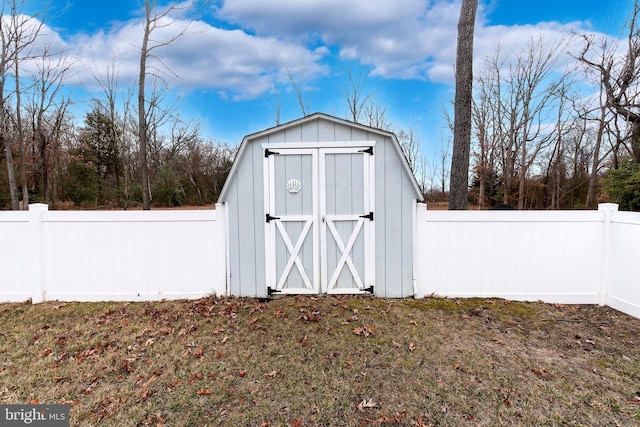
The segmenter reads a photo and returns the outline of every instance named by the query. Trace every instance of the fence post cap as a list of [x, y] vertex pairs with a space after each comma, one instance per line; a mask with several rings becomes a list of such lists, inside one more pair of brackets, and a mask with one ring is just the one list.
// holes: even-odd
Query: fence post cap
[[48, 204], [39, 203], [35, 203], [33, 204], [29, 204], [29, 211], [48, 211]]
[[598, 205], [598, 210], [601, 211], [618, 211], [619, 205], [615, 203], [601, 203], [599, 204]]

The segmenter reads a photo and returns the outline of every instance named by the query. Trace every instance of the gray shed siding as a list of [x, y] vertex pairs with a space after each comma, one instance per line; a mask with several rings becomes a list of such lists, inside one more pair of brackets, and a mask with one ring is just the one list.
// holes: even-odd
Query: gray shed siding
[[264, 214], [264, 197], [262, 167], [263, 157], [262, 150], [255, 150], [255, 144], [249, 144], [237, 155], [242, 156], [242, 161], [238, 163], [235, 178], [230, 182], [225, 202], [228, 214], [228, 250], [229, 261], [228, 294], [236, 296], [262, 296], [266, 293], [264, 288], [265, 278], [265, 257]]
[[263, 153], [261, 143], [291, 142], [375, 141], [375, 284], [375, 295], [383, 297], [405, 297], [413, 295], [413, 236], [415, 201], [420, 197], [416, 192], [414, 179], [407, 172], [399, 147], [388, 134], [351, 125], [339, 119], [335, 121], [322, 115], [308, 120], [302, 118], [298, 124], [277, 127], [245, 138], [236, 160], [237, 164], [223, 193], [223, 202], [227, 205], [229, 234], [229, 278], [228, 289], [230, 295], [259, 297], [266, 295], [265, 262], [265, 241]]

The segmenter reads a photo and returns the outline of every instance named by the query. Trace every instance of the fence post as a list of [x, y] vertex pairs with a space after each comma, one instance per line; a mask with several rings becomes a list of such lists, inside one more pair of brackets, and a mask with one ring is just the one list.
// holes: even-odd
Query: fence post
[[424, 215], [427, 209], [427, 203], [417, 202], [414, 209], [413, 216], [413, 282], [414, 298], [423, 298], [425, 295], [425, 291], [426, 281], [423, 274], [425, 261], [422, 256], [422, 250], [424, 244], [420, 238], [424, 236], [420, 233], [423, 228], [423, 223], [425, 222]]
[[224, 278], [224, 296], [229, 296], [230, 276], [229, 240], [228, 215], [228, 211], [227, 206], [223, 203], [216, 203], [215, 207], [216, 211], [217, 230], [219, 231], [224, 238], [224, 267], [225, 271]]
[[604, 219], [602, 231], [602, 238], [601, 247], [602, 249], [600, 263], [600, 274], [598, 286], [599, 298], [599, 305], [602, 306], [606, 305], [606, 300], [608, 295], [608, 291], [610, 278], [609, 269], [610, 271], [610, 259], [612, 255], [611, 250], [612, 242], [611, 221], [612, 211], [618, 211], [619, 205], [614, 203], [602, 203], [598, 205], [598, 211], [602, 211], [604, 215]]
[[43, 254], [44, 250], [42, 219], [42, 213], [48, 210], [48, 204], [29, 204], [29, 218], [31, 258], [30, 262], [32, 266], [31, 271], [32, 303], [40, 303], [44, 301], [45, 293], [44, 260]]

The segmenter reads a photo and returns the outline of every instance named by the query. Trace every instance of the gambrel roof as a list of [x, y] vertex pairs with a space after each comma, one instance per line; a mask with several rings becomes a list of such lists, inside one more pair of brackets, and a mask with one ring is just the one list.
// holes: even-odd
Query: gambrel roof
[[322, 113], [315, 113], [310, 115], [251, 134], [244, 137], [239, 147], [231, 169], [219, 196], [218, 202], [225, 202], [229, 186], [236, 176], [238, 165], [242, 162], [243, 156], [247, 150], [247, 146], [254, 140], [263, 139], [271, 134], [278, 133], [292, 129], [314, 121], [323, 121], [357, 129], [363, 132], [377, 134], [387, 138], [391, 141], [398, 158], [401, 160], [403, 169], [409, 181], [417, 199], [422, 202], [423, 196], [418, 183], [400, 146], [397, 136], [392, 132], [378, 129]]

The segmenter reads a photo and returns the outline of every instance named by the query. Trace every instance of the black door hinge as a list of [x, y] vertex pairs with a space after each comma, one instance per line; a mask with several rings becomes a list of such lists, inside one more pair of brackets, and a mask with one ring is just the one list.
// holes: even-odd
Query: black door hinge
[[365, 149], [357, 151], [359, 152], [362, 153], [367, 153], [371, 155], [375, 154], [374, 153], [373, 150], [373, 146], [371, 146]]
[[283, 291], [275, 289], [268, 286], [267, 289], [267, 294], [270, 295], [274, 294], [275, 293], [280, 293]]
[[367, 288], [363, 289], [363, 291], [368, 292], [372, 294], [374, 294], [374, 286], [372, 285]]
[[265, 149], [264, 156], [266, 158], [270, 156], [271, 155], [276, 155], [280, 153], [273, 151], [269, 149]]
[[271, 215], [267, 213], [266, 216], [266, 222], [268, 223], [272, 220], [276, 220], [281, 218], [279, 217], [271, 216]]
[[368, 219], [372, 221], [374, 220], [374, 214], [373, 212], [369, 212], [371, 213], [365, 215], [361, 215], [358, 217], [363, 218], [364, 218]]

